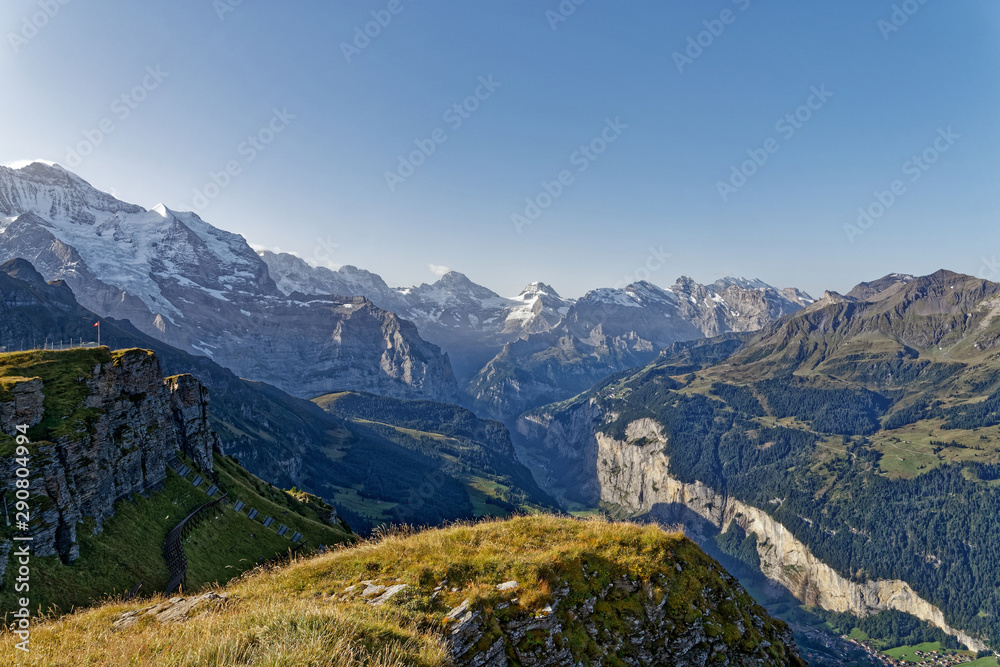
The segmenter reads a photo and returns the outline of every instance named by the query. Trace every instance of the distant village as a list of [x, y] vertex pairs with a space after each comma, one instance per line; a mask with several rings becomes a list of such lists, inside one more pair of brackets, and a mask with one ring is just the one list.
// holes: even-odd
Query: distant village
[[[977, 658], [966, 653], [946, 649], [921, 651], [917, 650], [912, 653], [910, 660], [891, 657], [866, 642], [843, 636], [844, 640], [851, 642], [863, 649], [875, 660], [881, 664], [902, 667], [947, 667], [974, 662]], [[914, 662], [913, 657], [919, 659]]]

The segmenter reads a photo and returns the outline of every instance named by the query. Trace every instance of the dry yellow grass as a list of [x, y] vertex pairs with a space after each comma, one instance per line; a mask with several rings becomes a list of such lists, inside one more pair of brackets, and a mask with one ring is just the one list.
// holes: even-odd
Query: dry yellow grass
[[[689, 540], [653, 527], [537, 516], [451, 527], [418, 533], [397, 533], [274, 569], [255, 571], [219, 590], [230, 598], [195, 610], [186, 622], [166, 624], [147, 618], [130, 627], [113, 630], [112, 624], [126, 612], [146, 608], [163, 598], [109, 604], [61, 618], [38, 621], [32, 631], [30, 655], [14, 649], [14, 635], [0, 635], [0, 664], [63, 665], [232, 665], [425, 666], [449, 664], [441, 633], [443, 614], [466, 598], [477, 608], [486, 608], [511, 597], [494, 586], [511, 578], [520, 582], [520, 606], [529, 612], [546, 604], [557, 578], [566, 579], [586, 561], [642, 578], [662, 570], [675, 559], [701, 563], [708, 561]], [[375, 608], [343, 592], [365, 580], [406, 584], [410, 587], [390, 604]], [[449, 583], [434, 597], [433, 592], [445, 578]]]

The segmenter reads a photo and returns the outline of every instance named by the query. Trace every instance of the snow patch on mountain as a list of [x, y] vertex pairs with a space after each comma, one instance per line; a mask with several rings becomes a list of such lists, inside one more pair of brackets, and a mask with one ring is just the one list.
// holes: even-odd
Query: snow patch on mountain
[[32, 164], [38, 163], [50, 167], [61, 169], [65, 171], [65, 169], [55, 162], [41, 159], [35, 159], [33, 160], [23, 160], [5, 163], [0, 166], [6, 167], [13, 170], [19, 170]]

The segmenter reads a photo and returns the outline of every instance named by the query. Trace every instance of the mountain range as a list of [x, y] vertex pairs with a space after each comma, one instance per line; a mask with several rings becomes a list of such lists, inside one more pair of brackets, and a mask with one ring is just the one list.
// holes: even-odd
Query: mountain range
[[241, 236], [213, 228], [194, 213], [174, 212], [161, 205], [149, 210], [119, 201], [58, 166], [36, 162], [19, 169], [0, 167], [0, 262], [24, 257], [48, 280], [63, 280], [77, 294], [81, 304], [101, 316], [128, 320], [144, 333], [191, 353], [209, 357], [244, 377], [268, 382], [299, 396], [310, 397], [344, 388], [391, 395], [456, 400], [457, 388], [448, 359], [437, 347], [422, 340], [412, 324], [359, 298], [333, 296], [289, 298], [278, 290], [266, 266]]
[[[507, 429], [495, 422], [479, 419], [459, 406], [423, 401], [409, 401], [346, 392], [314, 402], [298, 398], [265, 383], [242, 379], [206, 356], [190, 354], [137, 330], [128, 320], [102, 319], [102, 342], [113, 349], [138, 348], [154, 351], [166, 375], [191, 374], [211, 393], [211, 428], [219, 437], [220, 448], [250, 471], [281, 487], [305, 489], [335, 502], [342, 513], [361, 534], [384, 522], [430, 525], [489, 514], [505, 515], [519, 509], [555, 509], [555, 503], [537, 487], [529, 471], [516, 459]], [[24, 259], [15, 259], [0, 265], [0, 336], [17, 348], [91, 338], [96, 315], [81, 306], [65, 281], [48, 282]], [[424, 497], [417, 492], [429, 483], [435, 492]], [[405, 416], [415, 411], [424, 413], [419, 422]]]
[[322, 267], [314, 267], [292, 254], [260, 252], [279, 288], [290, 296], [359, 293], [378, 306], [414, 322], [422, 336], [447, 351], [465, 395], [462, 401], [482, 413], [511, 424], [523, 411], [577, 394], [607, 375], [648, 363], [664, 348], [676, 342], [735, 332], [753, 331], [814, 302], [808, 294], [793, 288], [778, 290], [758, 280], [725, 277], [706, 287], [685, 276], [668, 289], [643, 281], [620, 288], [595, 289], [578, 299], [563, 298], [552, 287], [540, 282], [531, 283], [515, 297], [503, 297], [456, 272], [445, 273], [436, 283], [407, 288], [391, 288], [378, 275], [346, 265], [335, 271]]
[[677, 344], [644, 367], [612, 376], [572, 399], [527, 412], [518, 420], [519, 450], [548, 491], [576, 510], [600, 506], [621, 516], [685, 524], [687, 532], [734, 569], [784, 591], [846, 634], [854, 627], [843, 613], [864, 617], [902, 612], [916, 617], [976, 651], [1000, 644], [1000, 569], [997, 565], [1000, 465], [1000, 284], [946, 271], [920, 277], [896, 274], [858, 285], [846, 295], [829, 292], [813, 304], [751, 333]]
[[106, 194], [57, 164], [33, 162], [17, 168], [0, 167], [0, 261], [27, 258], [47, 281], [62, 280], [73, 290], [82, 305], [101, 316], [128, 320], [142, 332], [189, 353], [206, 356], [241, 376], [268, 383], [305, 399], [347, 389], [395, 397], [458, 402], [511, 424], [522, 411], [572, 395], [609, 374], [646, 363], [671, 343], [731, 332], [753, 331], [812, 302], [809, 296], [796, 289], [778, 290], [758, 280], [726, 278], [705, 287], [684, 276], [667, 290], [642, 281], [619, 289], [596, 289], [576, 300], [562, 297], [549, 285], [535, 281], [514, 297], [504, 297], [452, 271], [434, 283], [405, 288], [390, 287], [375, 273], [349, 266], [335, 270], [312, 266], [291, 254], [253, 250], [243, 237], [214, 227], [194, 213], [174, 211], [161, 204], [149, 210]]
[[999, 645], [1000, 571], [996, 565], [1000, 462], [1000, 284], [946, 271], [924, 276], [893, 274], [815, 299], [798, 290], [730, 276], [705, 286], [683, 276], [667, 289], [644, 280], [567, 299], [546, 283], [532, 282], [517, 296], [504, 297], [453, 271], [431, 284], [400, 288], [361, 268], [317, 268], [290, 254], [253, 250], [241, 236], [214, 228], [195, 214], [123, 203], [56, 165], [35, 162], [16, 169], [0, 167], [0, 347], [9, 352], [47, 341], [91, 339], [98, 318], [104, 343], [154, 351], [165, 374], [190, 374], [212, 393], [211, 422], [221, 450], [267, 481], [317, 493], [361, 534], [385, 523], [429, 525], [518, 511], [596, 513], [684, 526], [689, 535], [777, 607], [794, 626], [851, 631], [916, 623], [917, 633], [981, 650]]

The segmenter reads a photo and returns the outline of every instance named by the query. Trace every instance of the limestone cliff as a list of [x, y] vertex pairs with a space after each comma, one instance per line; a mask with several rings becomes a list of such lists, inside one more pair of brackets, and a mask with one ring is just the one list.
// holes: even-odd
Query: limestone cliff
[[576, 457], [579, 470], [587, 471], [586, 479], [579, 479], [582, 496], [591, 503], [605, 502], [624, 508], [634, 516], [647, 516], [665, 522], [683, 522], [695, 539], [701, 538], [699, 522], [693, 515], [724, 532], [733, 521], [745, 531], [756, 535], [762, 573], [788, 590], [805, 604], [862, 616], [893, 609], [911, 614], [953, 635], [972, 650], [982, 650], [987, 647], [980, 641], [948, 625], [942, 611], [916, 594], [906, 582], [898, 580], [850, 581], [813, 555], [810, 549], [765, 511], [728, 497], [699, 482], [684, 483], [671, 476], [669, 458], [663, 451], [667, 441], [659, 424], [647, 418], [630, 422], [625, 431], [626, 441], [617, 440], [593, 428], [604, 420], [596, 403], [591, 401], [577, 408], [569, 422], [555, 420], [549, 415], [529, 415], [518, 422], [519, 431], [545, 443], [561, 456]]
[[[47, 378], [4, 377], [0, 389], [0, 446], [13, 452], [13, 438], [20, 423], [30, 426], [30, 492], [32, 551], [35, 556], [58, 556], [65, 564], [78, 558], [77, 530], [85, 517], [93, 519], [99, 531], [104, 520], [113, 514], [116, 501], [136, 493], [147, 494], [166, 478], [166, 463], [177, 449], [192, 458], [203, 471], [212, 471], [212, 454], [216, 439], [208, 424], [208, 399], [206, 390], [191, 376], [177, 376], [164, 380], [158, 359], [146, 350], [129, 350], [111, 353], [105, 348], [64, 352], [26, 353], [22, 364], [44, 366]], [[17, 462], [12, 454], [0, 458], [0, 490], [6, 491], [9, 505], [14, 500]], [[68, 364], [62, 376], [53, 375], [53, 370], [69, 356], [94, 362], [88, 373]], [[8, 559], [0, 557], [0, 578]], [[0, 547], [0, 555], [9, 550], [10, 541]]]

